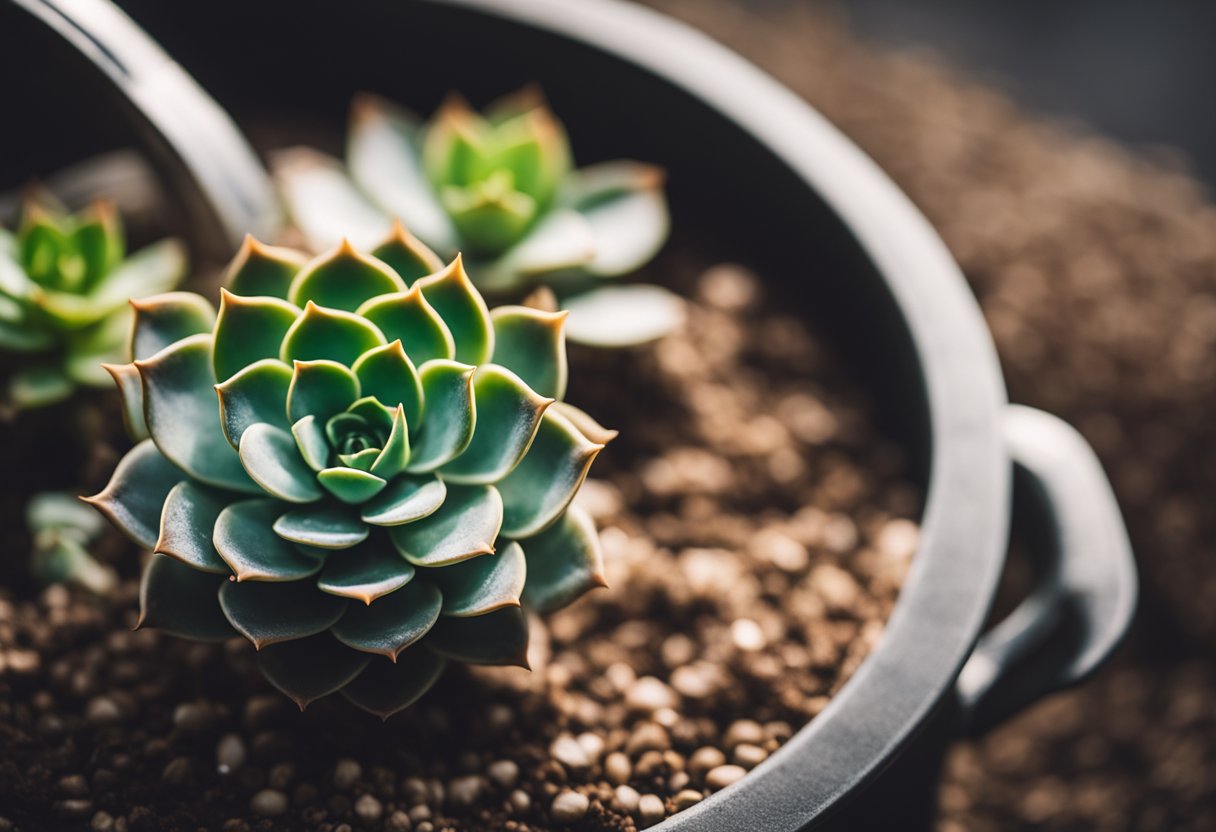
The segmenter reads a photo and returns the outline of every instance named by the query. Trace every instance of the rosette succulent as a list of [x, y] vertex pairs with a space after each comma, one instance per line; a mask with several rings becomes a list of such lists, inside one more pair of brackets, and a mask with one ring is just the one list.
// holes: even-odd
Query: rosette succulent
[[540, 283], [554, 290], [571, 314], [567, 332], [572, 339], [603, 346], [622, 346], [657, 338], [681, 322], [684, 308], [677, 297], [655, 285], [595, 285], [636, 270], [656, 255], [670, 229], [661, 168], [633, 161], [613, 161], [575, 170], [566, 131], [534, 88], [501, 99], [479, 115], [460, 97], [452, 95], [428, 123], [379, 97], [363, 94], [353, 102], [345, 164], [312, 150], [298, 148], [280, 153], [275, 171], [289, 214], [314, 251], [333, 245], [343, 234], [367, 245], [384, 234], [392, 218], [400, 218], [426, 244], [446, 255], [463, 252], [482, 291], [499, 295], [513, 295]]
[[230, 268], [218, 311], [199, 295], [170, 292], [136, 307], [132, 363], [110, 368], [122, 392], [130, 431], [141, 440], [118, 465], [108, 486], [90, 501], [152, 554], [143, 576], [140, 621], [192, 639], [222, 639], [239, 632], [254, 644], [267, 679], [302, 705], [338, 690], [357, 705], [384, 717], [410, 704], [430, 687], [448, 660], [489, 664], [524, 664], [528, 633], [524, 607], [543, 612], [563, 606], [604, 581], [596, 531], [587, 514], [571, 503], [595, 457], [614, 434], [561, 400], [567, 383], [563, 314], [510, 305], [490, 312], [457, 258], [446, 266], [399, 226], [368, 257], [346, 243], [312, 260], [295, 251], [247, 242]]
[[176, 286], [185, 275], [186, 262], [183, 248], [174, 240], [159, 242], [127, 258], [124, 232], [113, 205], [102, 201], [73, 216], [45, 198], [25, 202], [16, 234], [0, 229], [0, 349], [23, 355], [21, 368], [8, 379], [8, 399], [14, 406], [28, 408], [50, 404], [68, 397], [77, 385], [106, 386], [111, 382], [100, 363], [121, 359], [130, 330], [129, 299], [166, 291]]

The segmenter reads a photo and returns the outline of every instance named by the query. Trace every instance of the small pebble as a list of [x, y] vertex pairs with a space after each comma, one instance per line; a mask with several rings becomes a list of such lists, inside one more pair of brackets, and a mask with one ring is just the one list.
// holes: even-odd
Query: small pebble
[[664, 708], [675, 708], [679, 703], [679, 697], [669, 686], [654, 676], [647, 676], [638, 679], [628, 688], [625, 694], [625, 703], [631, 710], [652, 712]]
[[749, 743], [742, 743], [735, 747], [733, 754], [734, 762], [748, 769], [753, 768], [767, 758], [768, 752], [763, 748], [757, 745]]
[[429, 821], [432, 816], [432, 812], [429, 806], [425, 804], [420, 804], [411, 808], [408, 813], [411, 820], [416, 824], [425, 821]]
[[88, 783], [83, 775], [76, 774], [62, 777], [59, 781], [58, 786], [59, 790], [65, 795], [71, 797], [83, 797], [88, 795], [89, 791]]
[[356, 801], [354, 807], [355, 813], [362, 822], [369, 826], [376, 823], [381, 817], [383, 813], [383, 807], [380, 801], [374, 796], [370, 794], [363, 794]]
[[288, 808], [288, 796], [279, 790], [263, 789], [255, 794], [251, 800], [250, 807], [253, 812], [259, 815], [271, 817], [283, 814]]
[[104, 811], [98, 811], [93, 817], [90, 824], [90, 829], [94, 832], [112, 832], [115, 828], [115, 820], [110, 814]]
[[246, 758], [246, 751], [244, 743], [240, 736], [236, 734], [227, 734], [218, 742], [216, 754], [217, 769], [220, 774], [229, 774], [242, 768]]
[[121, 717], [121, 711], [118, 705], [109, 697], [102, 696], [91, 699], [86, 707], [85, 716], [88, 723], [99, 726], [111, 724], [118, 721]]
[[491, 764], [487, 769], [488, 778], [504, 789], [513, 787], [519, 778], [519, 767], [513, 760], [500, 760]]
[[407, 813], [398, 809], [392, 813], [388, 818], [385, 825], [388, 832], [410, 832], [413, 825]]
[[582, 819], [588, 810], [590, 801], [586, 795], [570, 790], [563, 790], [557, 794], [551, 805], [550, 814], [553, 821], [560, 823], [572, 823]]
[[701, 801], [703, 796], [700, 792], [692, 789], [683, 789], [676, 794], [673, 800], [674, 807], [676, 812], [682, 811]]
[[190, 759], [186, 757], [176, 757], [167, 764], [162, 772], [162, 778], [164, 782], [170, 785], [182, 785], [190, 781], [192, 775]]
[[568, 734], [561, 734], [550, 744], [550, 755], [568, 769], [575, 771], [585, 770], [591, 765], [591, 761], [583, 747], [574, 737]]
[[510, 794], [509, 801], [512, 809], [517, 813], [522, 814], [528, 812], [531, 807], [531, 798], [528, 793], [520, 789], [516, 789]]
[[617, 807], [622, 811], [632, 815], [637, 811], [639, 805], [640, 795], [635, 789], [627, 785], [618, 785], [614, 791], [614, 801]]
[[599, 734], [591, 732], [584, 732], [577, 737], [578, 744], [582, 747], [590, 762], [593, 763], [597, 761], [603, 753], [605, 744], [604, 738]]
[[453, 806], [462, 807], [468, 807], [477, 802], [484, 788], [484, 781], [479, 775], [468, 775], [455, 778], [449, 782], [446, 793], [448, 800]]
[[731, 638], [734, 645], [740, 650], [746, 652], [753, 652], [763, 649], [767, 643], [767, 639], [762, 629], [754, 620], [746, 618], [740, 618], [731, 623]]
[[736, 765], [721, 765], [714, 768], [707, 773], [705, 781], [707, 786], [713, 790], [720, 790], [734, 783], [746, 775], [747, 771], [743, 767]]
[[604, 762], [604, 771], [607, 778], [612, 784], [619, 785], [627, 783], [632, 774], [632, 765], [628, 756], [620, 751], [609, 753]]
[[726, 763], [726, 756], [721, 750], [711, 746], [706, 746], [698, 749], [688, 758], [687, 768], [693, 775], [700, 775]]
[[357, 761], [347, 758], [343, 758], [337, 762], [333, 775], [333, 784], [335, 788], [345, 791], [353, 787], [359, 780], [362, 774], [362, 768]]
[[733, 748], [742, 743], [758, 744], [764, 742], [764, 731], [760, 724], [752, 720], [739, 720], [732, 723], [728, 728], [724, 737], [724, 744], [729, 748]]
[[187, 734], [197, 734], [205, 731], [211, 726], [213, 714], [211, 707], [205, 703], [191, 702], [178, 705], [174, 712], [173, 719], [175, 727]]
[[654, 794], [647, 794], [640, 797], [638, 805], [638, 818], [642, 828], [647, 827], [659, 822], [665, 817], [666, 811], [662, 798]]
[[670, 739], [668, 733], [662, 726], [652, 722], [647, 722], [637, 725], [625, 744], [625, 752], [631, 756], [635, 756], [647, 750], [662, 750], [670, 747]]

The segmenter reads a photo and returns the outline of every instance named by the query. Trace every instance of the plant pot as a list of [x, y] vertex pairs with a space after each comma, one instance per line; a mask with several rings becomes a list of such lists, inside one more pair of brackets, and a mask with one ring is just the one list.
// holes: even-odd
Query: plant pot
[[[187, 6], [128, 0], [122, 4], [245, 125], [256, 127], [270, 114], [341, 125], [352, 91], [369, 88], [425, 111], [453, 88], [478, 100], [538, 80], [576, 136], [582, 160], [630, 156], [654, 161], [669, 169], [669, 192], [678, 228], [714, 256], [755, 264], [763, 275], [780, 276], [819, 328], [830, 333], [877, 401], [882, 423], [915, 460], [927, 499], [915, 562], [881, 643], [823, 713], [743, 780], [663, 823], [663, 830], [868, 828], [929, 817], [941, 752], [962, 730], [982, 731], [1048, 692], [1084, 679], [1114, 649], [1132, 617], [1137, 585], [1129, 545], [1111, 491], [1093, 455], [1076, 433], [1048, 415], [1008, 404], [992, 343], [959, 271], [926, 221], [875, 165], [804, 103], [735, 55], [661, 15], [613, 0], [519, 0], [509, 5], [489, 0], [350, 0], [337, 16], [320, 7], [265, 0], [255, 15], [227, 0]], [[18, 5], [55, 13], [38, 17], [69, 39], [92, 33], [78, 49], [108, 73], [99, 84], [135, 106], [144, 138], [197, 204], [198, 243], [218, 251], [241, 223], [259, 223], [268, 209], [256, 200], [228, 199], [205, 183], [246, 182], [235, 190], [264, 193], [243, 151], [191, 153], [172, 113], [159, 121], [136, 92], [178, 75], [173, 65], [148, 60], [144, 44], [102, 3], [52, 4], [22, 0]], [[1043, 563], [1036, 587], [1008, 619], [981, 636], [1006, 553], [1016, 489], [1023, 509], [1015, 518]], [[46, 157], [78, 151], [71, 136], [57, 136], [62, 145], [41, 148]]]

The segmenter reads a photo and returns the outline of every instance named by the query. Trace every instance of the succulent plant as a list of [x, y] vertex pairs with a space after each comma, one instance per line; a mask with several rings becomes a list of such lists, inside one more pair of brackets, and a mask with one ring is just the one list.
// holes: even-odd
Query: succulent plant
[[128, 300], [173, 289], [185, 275], [184, 249], [174, 240], [162, 241], [126, 258], [125, 234], [113, 205], [101, 201], [73, 216], [44, 196], [26, 200], [16, 234], [0, 229], [0, 349], [24, 355], [21, 367], [8, 379], [8, 400], [21, 409], [47, 405], [66, 398], [77, 385], [107, 386], [110, 382], [100, 363], [121, 359], [132, 324]]
[[89, 500], [152, 555], [143, 575], [140, 622], [194, 639], [222, 639], [239, 632], [255, 644], [266, 677], [301, 705], [338, 690], [363, 709], [386, 716], [410, 704], [429, 688], [449, 659], [471, 663], [526, 664], [527, 608], [546, 613], [605, 583], [596, 532], [587, 514], [571, 503], [597, 453], [614, 434], [563, 401], [567, 375], [563, 315], [514, 305], [489, 311], [457, 257], [446, 266], [398, 224], [368, 257], [346, 242], [317, 258], [247, 240], [230, 269], [218, 312], [200, 295], [169, 292], [137, 306], [130, 365], [109, 367], [124, 397], [129, 430], [141, 441], [121, 460], [105, 490]]
[[601, 346], [623, 346], [658, 338], [683, 321], [683, 305], [676, 296], [656, 286], [595, 284], [636, 270], [655, 255], [670, 232], [662, 169], [635, 161], [613, 161], [574, 170], [566, 131], [533, 87], [499, 100], [480, 115], [461, 98], [452, 94], [428, 123], [379, 97], [363, 94], [355, 99], [349, 126], [346, 163], [302, 147], [279, 154], [275, 172], [290, 215], [314, 251], [334, 245], [342, 234], [366, 245], [383, 236], [392, 218], [400, 218], [428, 245], [446, 255], [463, 252], [482, 292], [510, 297], [540, 283], [553, 289], [571, 314], [567, 331], [571, 339]]
[[72, 495], [65, 492], [43, 492], [32, 497], [26, 508], [26, 522], [31, 534], [33, 546], [31, 567], [35, 577], [42, 583], [73, 582], [95, 593], [106, 593], [116, 585], [117, 579], [113, 570], [99, 563], [88, 550], [105, 532], [105, 521]]

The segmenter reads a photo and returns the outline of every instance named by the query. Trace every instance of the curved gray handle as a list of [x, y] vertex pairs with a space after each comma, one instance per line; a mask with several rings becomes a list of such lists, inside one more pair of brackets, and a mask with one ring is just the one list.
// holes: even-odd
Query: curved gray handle
[[1113, 492], [1093, 451], [1075, 430], [1054, 416], [1026, 407], [1012, 406], [1007, 414], [1003, 432], [1015, 467], [1015, 486], [1029, 504], [1030, 538], [1047, 562], [1034, 590], [1010, 615], [981, 637], [958, 679], [957, 690], [966, 730], [980, 733], [1048, 693], [1078, 683], [1094, 672], [1117, 647], [1134, 616], [1138, 583], [1130, 544]]
[[135, 23], [108, 0], [11, 0], [69, 44], [105, 78], [119, 100], [129, 105], [142, 148], [168, 178], [176, 196], [182, 199], [193, 223], [193, 241], [218, 259], [228, 259], [246, 232], [266, 236], [273, 232], [280, 217], [273, 186], [259, 159], [235, 125], [217, 103]]

